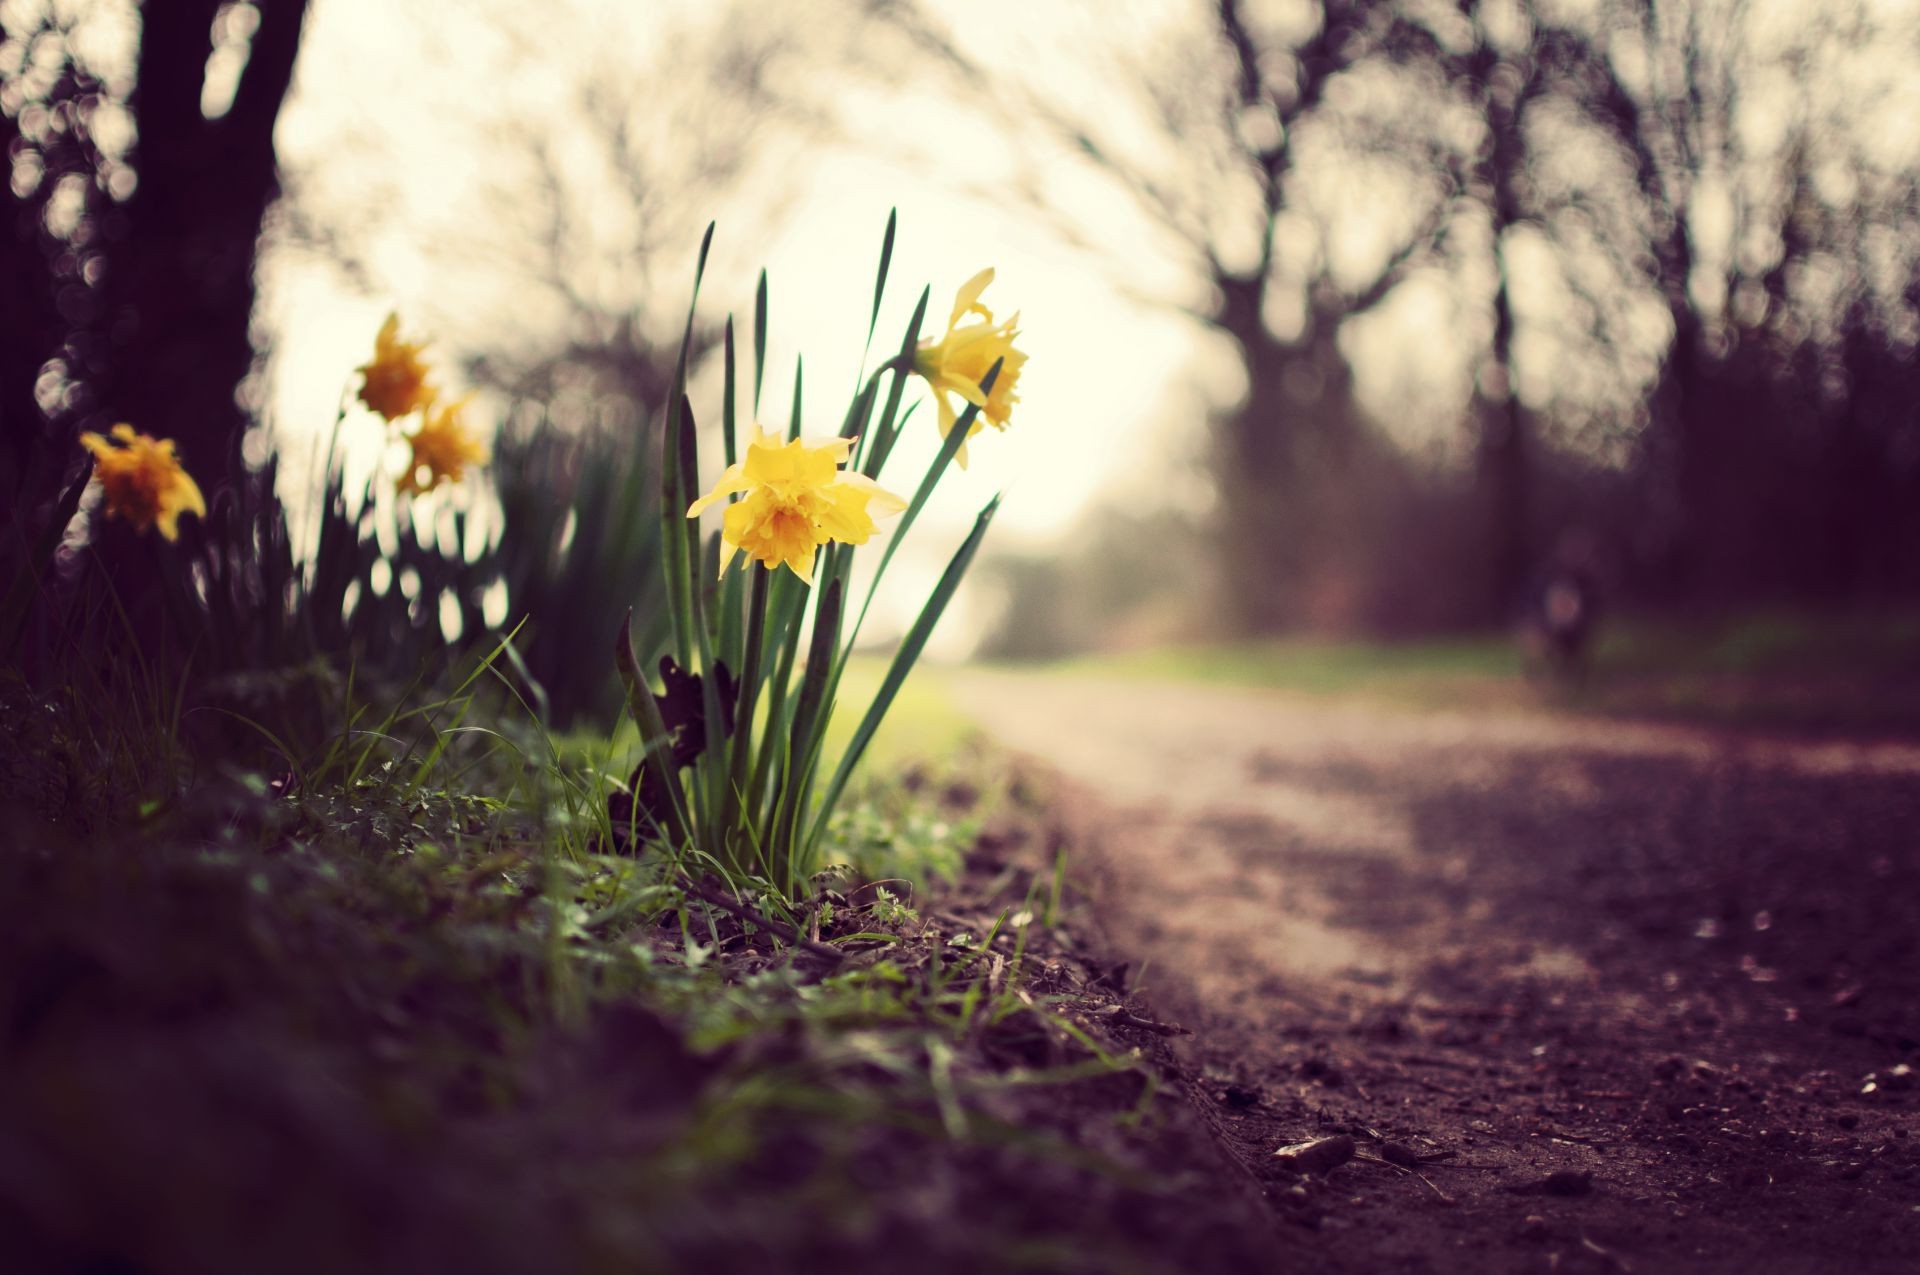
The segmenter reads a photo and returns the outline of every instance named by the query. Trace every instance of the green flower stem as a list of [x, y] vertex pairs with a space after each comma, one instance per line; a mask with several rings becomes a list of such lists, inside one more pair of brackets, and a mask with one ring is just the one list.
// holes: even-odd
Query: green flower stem
[[738, 676], [738, 703], [735, 711], [730, 753], [731, 766], [726, 823], [730, 830], [735, 826], [745, 802], [749, 837], [755, 836], [754, 817], [757, 813], [749, 796], [753, 731], [760, 677], [759, 672], [763, 651], [770, 573], [749, 562], [745, 569], [753, 574], [748, 612], [745, 655]]

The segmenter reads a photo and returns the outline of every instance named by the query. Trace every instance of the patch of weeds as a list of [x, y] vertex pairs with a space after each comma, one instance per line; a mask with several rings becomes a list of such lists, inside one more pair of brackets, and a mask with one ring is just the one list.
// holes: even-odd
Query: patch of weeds
[[807, 898], [739, 895], [668, 873], [667, 864], [606, 854], [605, 787], [619, 767], [566, 754], [538, 733], [457, 698], [351, 725], [320, 760], [273, 775], [207, 765], [160, 807], [104, 807], [85, 825], [38, 812], [6, 823], [0, 844], [0, 1028], [0, 1149], [32, 1191], [0, 1186], [18, 1270], [128, 1266], [161, 1271], [815, 1269], [901, 1250], [921, 1269], [1181, 1270], [1214, 1239], [1160, 1171], [1165, 1104], [1139, 1050], [1158, 1040], [1104, 977], [1056, 893], [1052, 844], [1002, 778], [921, 772], [864, 794], [833, 853], [865, 865], [818, 875]]
[[962, 876], [968, 854], [1006, 797], [1004, 767], [992, 761], [978, 737], [945, 762], [920, 761], [906, 767], [897, 778], [864, 784], [857, 799], [835, 814], [830, 825], [834, 850], [869, 881], [887, 880], [920, 886], [939, 883], [951, 885]]

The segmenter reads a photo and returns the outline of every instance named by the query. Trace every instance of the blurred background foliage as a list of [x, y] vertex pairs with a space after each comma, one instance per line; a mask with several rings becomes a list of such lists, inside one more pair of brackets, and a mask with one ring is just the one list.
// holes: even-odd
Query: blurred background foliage
[[[124, 419], [177, 441], [212, 500], [184, 595], [143, 545], [80, 512], [21, 651], [48, 664], [97, 572], [143, 645], [168, 631], [211, 673], [383, 664], [400, 678], [520, 622], [525, 670], [563, 724], [608, 711], [604, 648], [613, 618], [647, 596], [655, 519], [646, 476], [691, 246], [710, 215], [752, 251], [922, 200], [939, 256], [1046, 263], [1000, 283], [1023, 297], [1036, 360], [1006, 453], [1064, 513], [1007, 544], [972, 609], [967, 644], [1021, 658], [1205, 639], [1499, 632], [1537, 603], [1541, 580], [1576, 559], [1614, 609], [1658, 616], [1910, 605], [1920, 593], [1920, 141], [1920, 13], [1902, 0], [1846, 0], [1812, 15], [1790, 0], [1200, 0], [1031, 6], [833, 0], [791, 5], [471, 5], [455, 20], [424, 3], [9, 0], [0, 3], [0, 229], [0, 473], [9, 579], [77, 471], [76, 434]], [[498, 424], [493, 465], [457, 497], [396, 509], [364, 447], [315, 469], [325, 404], [396, 301]], [[781, 293], [775, 297], [827, 325], [828, 300]]]

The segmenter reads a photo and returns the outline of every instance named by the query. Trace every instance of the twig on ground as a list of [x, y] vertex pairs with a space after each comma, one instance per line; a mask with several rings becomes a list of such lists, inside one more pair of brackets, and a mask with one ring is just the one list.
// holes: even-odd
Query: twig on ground
[[845, 959], [846, 954], [837, 948], [811, 940], [803, 936], [791, 926], [771, 918], [758, 911], [700, 883], [685, 880], [682, 887], [689, 893], [745, 922], [761, 927], [799, 949], [837, 963]]
[[1192, 1035], [1192, 1031], [1178, 1025], [1159, 1022], [1133, 1013], [1116, 1004], [1100, 1009], [1091, 1011], [1091, 1015], [1107, 1017], [1120, 1024], [1145, 1030], [1164, 1036], [1179, 1036]]
[[1421, 1173], [1374, 1156], [1357, 1153], [1353, 1156], [1354, 1162], [1381, 1166], [1406, 1176], [1414, 1177], [1429, 1189], [1441, 1203], [1449, 1207], [1457, 1206], [1458, 1202]]

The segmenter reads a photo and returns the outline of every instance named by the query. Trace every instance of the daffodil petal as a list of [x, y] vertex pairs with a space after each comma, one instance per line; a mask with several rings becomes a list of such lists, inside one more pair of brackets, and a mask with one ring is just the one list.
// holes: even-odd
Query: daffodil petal
[[889, 516], [903, 511], [907, 506], [907, 501], [895, 494], [879, 486], [876, 481], [866, 475], [855, 472], [841, 474], [839, 485], [860, 490], [869, 494], [870, 500], [867, 509], [873, 516]]
[[956, 327], [965, 315], [977, 309], [983, 314], [988, 314], [978, 303], [980, 296], [995, 277], [995, 268], [989, 267], [982, 270], [966, 282], [958, 291], [949, 324], [950, 329]]
[[696, 500], [689, 507], [686, 517], [695, 518], [718, 501], [737, 493], [747, 490], [751, 484], [747, 476], [744, 462], [736, 462], [723, 472], [712, 491]]

